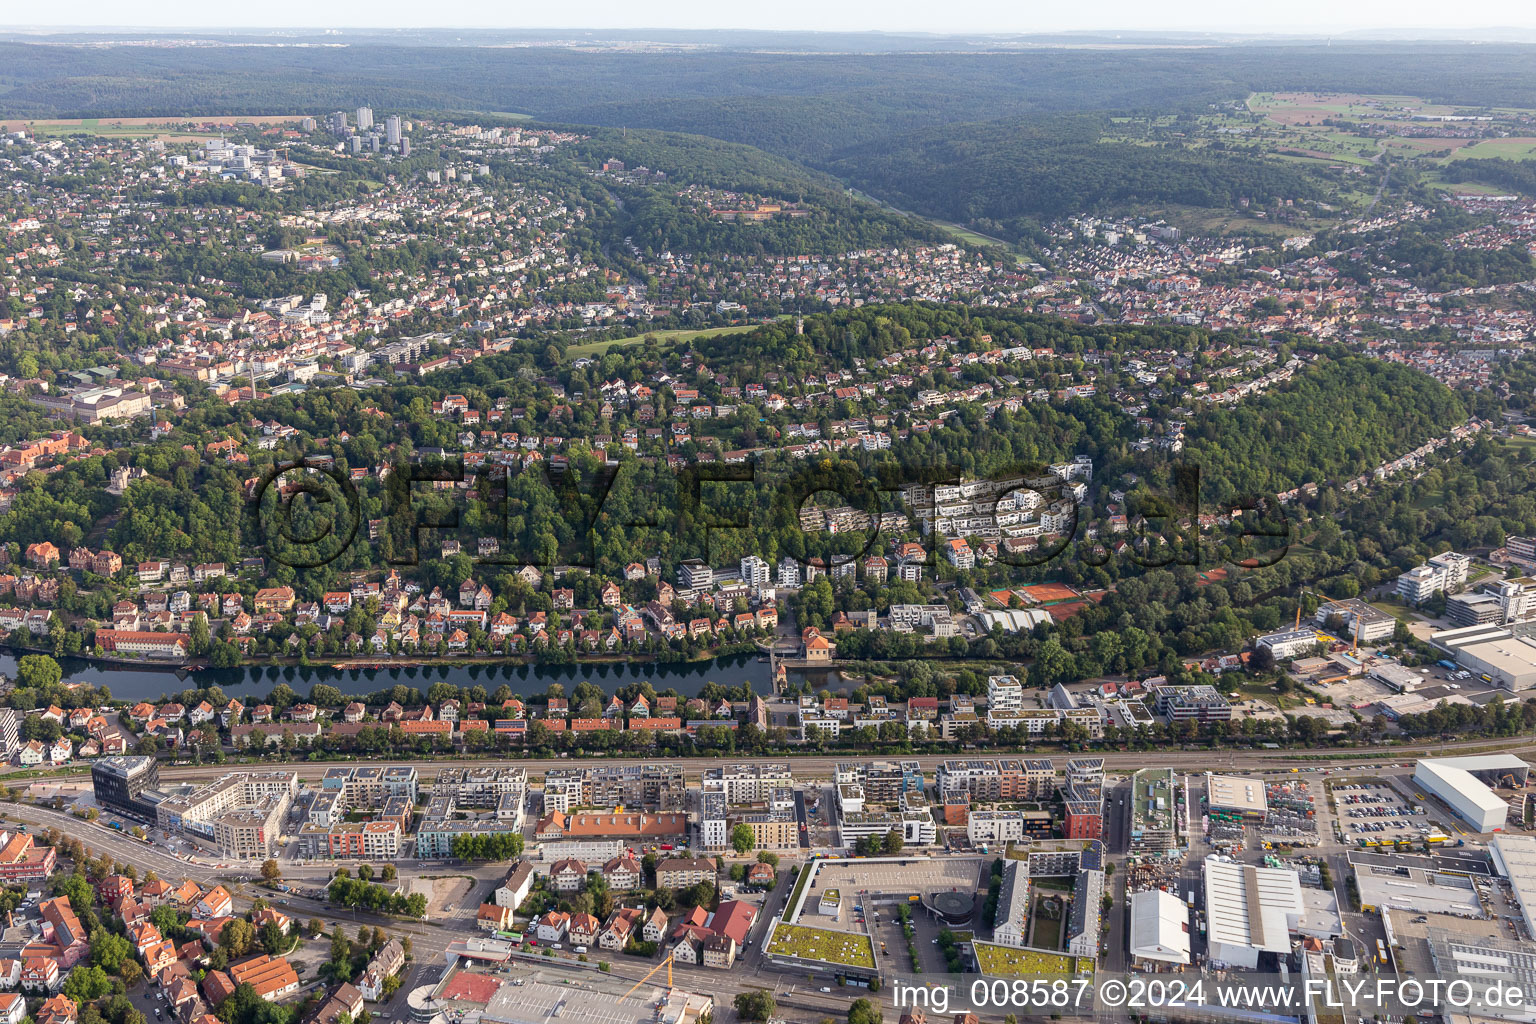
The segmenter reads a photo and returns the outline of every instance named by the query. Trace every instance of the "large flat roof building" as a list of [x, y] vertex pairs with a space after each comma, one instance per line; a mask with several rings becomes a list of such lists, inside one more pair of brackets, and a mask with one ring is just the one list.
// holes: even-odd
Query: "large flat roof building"
[[1508, 835], [1498, 835], [1488, 844], [1495, 869], [1509, 881], [1521, 910], [1527, 934], [1536, 935], [1536, 837]]
[[1394, 617], [1357, 598], [1326, 602], [1318, 607], [1314, 620], [1317, 625], [1322, 626], [1332, 617], [1336, 616], [1341, 620], [1343, 627], [1341, 639], [1368, 643], [1389, 638], [1394, 634], [1397, 622]]
[[1228, 862], [1211, 855], [1204, 862], [1204, 885], [1210, 959], [1235, 967], [1255, 969], [1261, 952], [1290, 953], [1290, 932], [1299, 927], [1304, 910], [1298, 873], [1292, 870], [1259, 867]]
[[98, 803], [111, 810], [153, 822], [156, 816], [156, 803], [142, 798], [144, 792], [158, 786], [158, 768], [155, 758], [147, 756], [130, 756], [125, 755], [103, 758], [93, 762], [91, 770], [94, 795]]
[[1484, 677], [1488, 681], [1506, 690], [1517, 691], [1536, 687], [1536, 639], [1528, 624], [1517, 624], [1511, 627], [1488, 623], [1433, 633], [1430, 640], [1437, 646], [1450, 653], [1459, 665]]
[[1260, 779], [1215, 775], [1207, 775], [1207, 800], [1209, 813], [1214, 814], [1238, 815], [1246, 819], [1261, 821], [1267, 817], [1267, 800], [1264, 781]]

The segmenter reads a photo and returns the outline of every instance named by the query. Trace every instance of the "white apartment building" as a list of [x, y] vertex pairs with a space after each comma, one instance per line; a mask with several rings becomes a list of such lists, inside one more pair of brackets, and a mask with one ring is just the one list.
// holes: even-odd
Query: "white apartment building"
[[1436, 566], [1425, 564], [1416, 567], [1398, 577], [1396, 589], [1397, 594], [1407, 602], [1417, 605], [1429, 601], [1435, 594], [1446, 590], [1446, 578], [1443, 570]]
[[801, 584], [801, 567], [799, 562], [792, 558], [786, 557], [780, 560], [777, 567], [777, 585], [782, 588], [789, 589], [798, 589]]
[[1015, 712], [1023, 710], [1023, 687], [1016, 677], [1006, 675], [990, 676], [988, 682], [988, 712]]
[[1429, 559], [1428, 564], [1438, 568], [1444, 573], [1446, 589], [1456, 589], [1466, 585], [1472, 561], [1470, 557], [1456, 552], [1444, 552]]
[[767, 803], [777, 789], [792, 786], [793, 780], [789, 763], [766, 763], [762, 764], [738, 764], [706, 769], [701, 781], [702, 791], [724, 793], [728, 805]]
[[767, 586], [770, 578], [770, 566], [766, 561], [755, 555], [750, 555], [740, 559], [740, 574], [744, 583], [754, 590]]

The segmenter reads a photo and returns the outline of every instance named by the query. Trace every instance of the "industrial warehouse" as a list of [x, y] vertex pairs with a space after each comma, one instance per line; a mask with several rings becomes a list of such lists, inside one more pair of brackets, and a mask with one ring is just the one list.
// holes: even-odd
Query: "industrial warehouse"
[[1441, 800], [1459, 817], [1478, 832], [1494, 832], [1505, 826], [1509, 810], [1508, 804], [1491, 790], [1490, 785], [1524, 786], [1530, 766], [1518, 757], [1506, 754], [1419, 759], [1413, 778], [1416, 783]]

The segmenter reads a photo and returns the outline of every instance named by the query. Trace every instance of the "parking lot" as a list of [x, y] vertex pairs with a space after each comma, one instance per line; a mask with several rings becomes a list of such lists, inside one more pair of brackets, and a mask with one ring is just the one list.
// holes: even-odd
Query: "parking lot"
[[1333, 783], [1332, 791], [1338, 824], [1345, 842], [1356, 845], [1391, 844], [1400, 841], [1421, 842], [1433, 829], [1422, 804], [1413, 803], [1388, 784], [1381, 782], [1340, 782]]
[[841, 889], [845, 893], [859, 894], [866, 892], [872, 896], [918, 894], [952, 890], [970, 891], [975, 889], [984, 865], [989, 862], [983, 859], [949, 857], [945, 858], [914, 858], [897, 861], [821, 861], [814, 882], [817, 892], [829, 887]]

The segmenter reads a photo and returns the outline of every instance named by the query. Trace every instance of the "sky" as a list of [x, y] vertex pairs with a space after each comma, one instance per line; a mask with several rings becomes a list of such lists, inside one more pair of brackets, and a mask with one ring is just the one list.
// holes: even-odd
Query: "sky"
[[1536, 4], [1529, 0], [1482, 0], [1453, 4], [1438, 0], [1291, 0], [1285, 3], [1246, 3], [1229, 0], [1082, 0], [1072, 3], [1035, 0], [784, 0], [769, 4], [722, 3], [717, 0], [564, 0], [558, 3], [494, 0], [325, 0], [268, 0], [258, 5], [217, 4], [201, 0], [60, 0], [41, 6], [15, 3], [0, 21], [13, 26], [185, 28], [252, 27], [282, 28], [416, 27], [513, 28], [659, 28], [966, 33], [1006, 33], [1087, 30], [1161, 30], [1322, 34], [1360, 30], [1425, 29], [1459, 32], [1505, 26], [1536, 30]]

